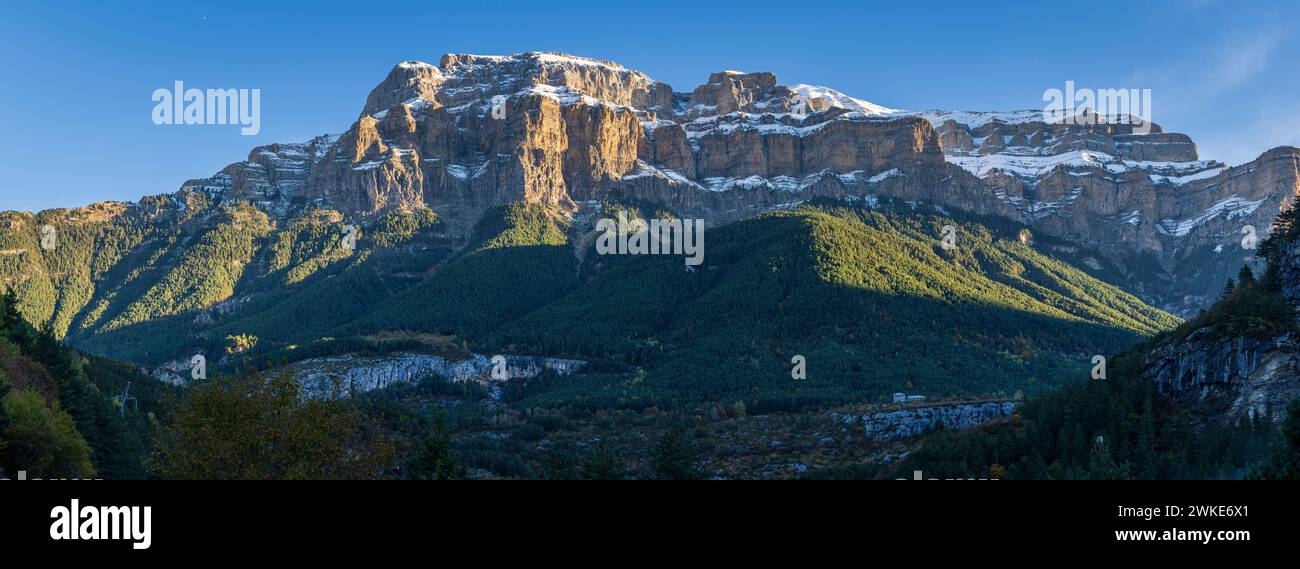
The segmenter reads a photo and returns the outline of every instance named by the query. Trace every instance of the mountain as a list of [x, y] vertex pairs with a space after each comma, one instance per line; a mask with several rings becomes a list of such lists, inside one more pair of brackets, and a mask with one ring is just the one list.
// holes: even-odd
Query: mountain
[[[928, 210], [979, 236], [1000, 225], [1031, 231], [1037, 258], [1006, 257], [1006, 250], [965, 261], [970, 274], [1019, 291], [1013, 301], [994, 285], [945, 295], [1146, 335], [1174, 322], [1112, 289], [1089, 278], [1117, 283], [1145, 301], [1185, 314], [1218, 289], [1245, 256], [1230, 246], [1245, 222], [1268, 228], [1266, 214], [1291, 198], [1297, 153], [1283, 148], [1239, 169], [1197, 160], [1194, 144], [1182, 134], [1131, 134], [1131, 125], [1050, 125], [1035, 110], [1010, 113], [914, 112], [884, 108], [823, 87], [779, 85], [773, 73], [718, 72], [688, 94], [612, 62], [535, 51], [512, 56], [445, 55], [438, 64], [402, 62], [371, 92], [351, 129], [303, 143], [262, 146], [212, 177], [187, 181], [176, 194], [69, 210], [0, 213], [0, 280], [17, 289], [24, 315], [85, 350], [148, 364], [163, 364], [201, 351], [222, 362], [299, 347], [319, 340], [406, 329], [460, 335], [484, 347], [509, 346], [589, 358], [613, 356], [587, 341], [580, 349], [544, 342], [512, 325], [519, 320], [537, 329], [575, 315], [564, 304], [611, 279], [601, 271], [622, 264], [589, 251], [593, 219], [627, 206], [649, 217], [701, 218], [725, 238], [732, 223], [748, 219], [776, 228], [770, 215], [810, 202], [890, 212]], [[875, 259], [839, 248], [834, 262], [908, 266], [911, 257]], [[919, 302], [943, 275], [923, 271], [926, 288], [893, 290], [894, 302]], [[867, 226], [898, 238], [921, 239], [916, 229], [874, 222]], [[1081, 357], [1097, 351], [1083, 343], [1048, 349]], [[59, 247], [42, 250], [40, 228], [56, 228]], [[346, 226], [361, 228], [356, 247], [343, 246]], [[728, 267], [709, 262], [711, 278]], [[927, 227], [937, 241], [942, 225]]]
[[816, 196], [862, 199], [893, 197], [1007, 217], [1100, 252], [1115, 264], [1106, 278], [1127, 284], [1157, 306], [1188, 316], [1211, 303], [1219, 285], [1252, 255], [1241, 246], [1244, 226], [1252, 226], [1260, 238], [1297, 190], [1300, 151], [1281, 147], [1237, 168], [1198, 157], [1194, 142], [1186, 135], [1166, 133], [1156, 124], [1143, 136], [1111, 117], [1094, 117], [1100, 124], [1050, 124], [1042, 111], [993, 112], [901, 111], [880, 107], [827, 88], [779, 85], [773, 73], [718, 72], [690, 93], [675, 93], [669, 86], [611, 62], [547, 53], [529, 53], [506, 57], [446, 55], [437, 66], [416, 62], [400, 63], [370, 95], [356, 124], [336, 139], [327, 136], [304, 145], [258, 148], [246, 163], [188, 187], [276, 204], [328, 203], [349, 214], [367, 214], [391, 208], [427, 205], [464, 231], [485, 208], [519, 199], [569, 208], [608, 198], [657, 202], [685, 215], [722, 223]]
[[[633, 458], [680, 423], [715, 426], [727, 435], [710, 442], [725, 476], [794, 476], [798, 471], [767, 472], [777, 461], [827, 463], [841, 455], [894, 457], [892, 444], [853, 435], [845, 418], [876, 417], [896, 392], [962, 408], [1015, 409], [1023, 396], [1080, 383], [1096, 355], [1109, 357], [1181, 325], [1178, 317], [1206, 308], [1255, 251], [1242, 249], [1240, 228], [1254, 224], [1262, 238], [1296, 189], [1299, 152], [1284, 147], [1237, 168], [1199, 159], [1191, 139], [1159, 130], [1140, 136], [1125, 124], [1049, 124], [1041, 111], [982, 113], [891, 110], [824, 87], [779, 85], [773, 73], [718, 72], [688, 94], [611, 62], [547, 53], [504, 56], [447, 55], [437, 64], [402, 62], [371, 92], [351, 129], [300, 143], [263, 146], [211, 177], [186, 181], [175, 194], [34, 213], [0, 212], [0, 283], [14, 290], [22, 317], [84, 352], [132, 362], [167, 382], [189, 384], [191, 355], [205, 355], [214, 375], [278, 367], [315, 382], [308, 394], [347, 393], [361, 411], [402, 435], [399, 451], [405, 458], [447, 410], [454, 453], [480, 475], [534, 476], [554, 457], [540, 443], [584, 447], [593, 435]], [[671, 255], [606, 255], [598, 250], [597, 220], [622, 216], [644, 220], [703, 219], [707, 246], [698, 267]], [[489, 380], [495, 355], [504, 355], [512, 382]], [[437, 382], [438, 369], [483, 382]], [[1046, 407], [1035, 398], [1018, 418]], [[100, 388], [117, 390], [124, 374]], [[1128, 355], [1115, 368], [1133, 368]]]

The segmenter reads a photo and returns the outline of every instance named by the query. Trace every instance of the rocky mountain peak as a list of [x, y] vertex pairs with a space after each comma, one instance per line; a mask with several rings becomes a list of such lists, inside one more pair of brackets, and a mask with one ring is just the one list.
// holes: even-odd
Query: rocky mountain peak
[[374, 114], [406, 101], [417, 100], [434, 101], [440, 85], [446, 80], [439, 68], [422, 62], [414, 61], [404, 61], [395, 66], [384, 80], [372, 90], [368, 96], [361, 114], [366, 115]]
[[[776, 75], [770, 72], [747, 73], [736, 71], [723, 71], [710, 74], [708, 82], [695, 88], [688, 99], [686, 108], [679, 112], [680, 118], [689, 119], [705, 116], [716, 116], [739, 112], [755, 113], [770, 112], [784, 113], [793, 110], [797, 93], [787, 87], [778, 85]], [[828, 106], [824, 105], [816, 110], [824, 110]]]
[[614, 62], [550, 52], [529, 52], [507, 56], [496, 56], [465, 54], [444, 54], [438, 66], [416, 61], [400, 62], [371, 93], [363, 110], [362, 115], [378, 115], [402, 103], [430, 105], [434, 107], [462, 108], [468, 105], [489, 106], [494, 97], [514, 98], [535, 95], [558, 97], [587, 97], [610, 104], [647, 110], [669, 110], [672, 99], [671, 88], [637, 71], [630, 70]]

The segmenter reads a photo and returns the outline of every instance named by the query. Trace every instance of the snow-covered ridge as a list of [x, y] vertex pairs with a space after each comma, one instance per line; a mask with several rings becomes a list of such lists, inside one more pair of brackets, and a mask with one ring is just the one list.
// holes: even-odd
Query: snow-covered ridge
[[762, 134], [783, 134], [799, 137], [807, 136], [833, 124], [845, 122], [876, 122], [889, 119], [880, 115], [872, 115], [856, 111], [844, 113], [829, 120], [820, 120], [805, 118], [787, 112], [765, 113], [750, 113], [739, 111], [721, 115], [703, 117], [684, 123], [687, 139], [693, 143], [706, 136], [717, 134], [728, 134], [739, 131], [756, 131]]
[[[566, 106], [580, 103], [590, 106], [606, 106], [611, 108], [636, 112], [637, 109], [593, 97], [566, 86], [557, 86], [546, 84], [537, 84], [511, 94], [511, 98], [533, 95], [544, 97], [555, 101]], [[482, 109], [485, 113], [490, 110], [491, 105], [484, 105]]]
[[[470, 67], [481, 66], [487, 63], [498, 64], [514, 61], [531, 61], [548, 65], [574, 65], [598, 67], [613, 71], [640, 73], [629, 69], [616, 62], [573, 55], [561, 52], [541, 51], [530, 51], [506, 55], [458, 54], [448, 54], [443, 58], [450, 58], [455, 62], [449, 68], [464, 66]], [[406, 61], [398, 65], [409, 65], [413, 67], [437, 67], [420, 61]], [[441, 69], [445, 72], [449, 69]]]
[[409, 60], [398, 63], [397, 67], [404, 69], [429, 69], [439, 71], [437, 67], [431, 64], [425, 62], [413, 60]]
[[922, 112], [900, 111], [927, 119], [936, 128], [945, 122], [951, 120], [975, 129], [992, 122], [997, 122], [1005, 124], [1023, 124], [1035, 122], [1044, 122], [1044, 110], [1028, 110], [996, 112], [955, 111], [941, 110], [931, 110]]
[[1230, 170], [1225, 164], [1220, 166], [1212, 167], [1194, 173], [1183, 175], [1166, 175], [1152, 174], [1149, 176], [1153, 183], [1158, 184], [1168, 184], [1179, 186], [1187, 184], [1191, 182], [1213, 178], [1224, 172]]
[[600, 67], [614, 71], [628, 71], [625, 67], [615, 62], [571, 55], [557, 52], [527, 52], [513, 57], [530, 57], [542, 63], [551, 64], [568, 64]]
[[1072, 113], [1072, 117], [1068, 117], [1060, 111], [1049, 112], [1042, 109], [1032, 109], [1013, 111], [962, 111], [940, 110], [914, 111], [895, 111], [897, 116], [917, 116], [927, 119], [936, 129], [948, 120], [964, 125], [973, 130], [990, 123], [1013, 125], [1036, 123], [1053, 124], [1064, 124], [1068, 118], [1072, 118], [1084, 124], [1085, 117], [1089, 117], [1097, 124], [1140, 124], [1141, 119], [1130, 115], [1101, 115], [1089, 108], [1082, 108]]
[[832, 106], [861, 113], [868, 116], [880, 116], [899, 115], [907, 112], [881, 106], [867, 101], [849, 96], [839, 91], [826, 87], [801, 84], [797, 84], [790, 87], [791, 90], [809, 99], [821, 99]]
[[961, 167], [978, 177], [986, 177], [995, 171], [999, 171], [1026, 179], [1034, 179], [1050, 173], [1058, 166], [1063, 165], [1073, 168], [1100, 167], [1116, 162], [1114, 158], [1104, 153], [1089, 151], [1075, 151], [1052, 156], [1025, 156], [1006, 154], [995, 154], [980, 156], [948, 156], [947, 160]]
[[[1084, 170], [1098, 168], [1109, 174], [1120, 174], [1136, 170], [1148, 172], [1153, 183], [1179, 186], [1198, 180], [1208, 179], [1225, 172], [1228, 168], [1223, 164], [1213, 161], [1175, 162], [1159, 162], [1123, 160], [1102, 152], [1087, 150], [1081, 150], [1046, 156], [1031, 156], [1011, 154], [994, 154], [979, 156], [961, 156], [949, 155], [945, 158], [981, 179], [997, 171], [1012, 175], [1030, 183], [1053, 172], [1058, 166], [1064, 166], [1071, 170]], [[1090, 175], [1090, 172], [1072, 172], [1071, 175]]]

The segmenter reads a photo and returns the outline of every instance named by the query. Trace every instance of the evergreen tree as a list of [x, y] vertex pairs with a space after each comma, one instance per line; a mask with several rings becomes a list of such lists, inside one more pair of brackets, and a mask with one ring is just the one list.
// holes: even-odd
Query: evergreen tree
[[1257, 469], [1252, 474], [1250, 478], [1272, 480], [1300, 480], [1300, 399], [1289, 402], [1287, 418], [1283, 428], [1284, 437], [1275, 452], [1271, 462]]
[[1286, 209], [1276, 217], [1269, 237], [1260, 242], [1255, 256], [1268, 260], [1270, 264], [1274, 263], [1282, 252], [1285, 244], [1290, 242], [1300, 230], [1300, 226], [1297, 222], [1297, 211], [1294, 203], [1290, 208]]
[[578, 459], [572, 444], [564, 444], [558, 446], [546, 454], [544, 476], [547, 480], [580, 480]]
[[18, 299], [16, 293], [13, 288], [7, 288], [2, 298], [0, 298], [0, 332], [7, 332], [11, 333], [19, 329], [18, 324], [22, 321], [22, 317], [18, 310]]
[[1238, 275], [1238, 282], [1242, 288], [1247, 288], [1255, 284], [1255, 278], [1253, 272], [1249, 266], [1243, 266]]
[[688, 439], [684, 429], [673, 429], [663, 434], [651, 454], [651, 462], [653, 468], [660, 479], [672, 480], [699, 480], [704, 478], [705, 474], [700, 468], [701, 453]]
[[1103, 440], [1094, 444], [1089, 458], [1088, 469], [1088, 478], [1096, 480], [1116, 480], [1126, 478], [1120, 468], [1114, 461], [1110, 448]]
[[408, 478], [416, 480], [461, 480], [467, 475], [466, 468], [452, 456], [450, 434], [446, 426], [444, 415], [440, 409], [435, 416], [432, 425], [423, 441], [423, 445], [418, 455], [408, 466]]
[[619, 452], [606, 442], [602, 441], [581, 461], [581, 470], [584, 478], [590, 480], [623, 480], [626, 475], [626, 465]]

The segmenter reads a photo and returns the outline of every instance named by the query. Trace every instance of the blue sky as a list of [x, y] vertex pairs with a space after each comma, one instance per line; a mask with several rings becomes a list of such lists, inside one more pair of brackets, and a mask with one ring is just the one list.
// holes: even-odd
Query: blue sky
[[[400, 60], [416, 59], [434, 62], [445, 52], [500, 54], [546, 49], [614, 60], [687, 92], [717, 69], [774, 70], [781, 82], [825, 85], [885, 106], [909, 109], [1005, 110], [1043, 107], [1042, 92], [1073, 80], [1082, 88], [1152, 88], [1154, 120], [1168, 130], [1193, 135], [1203, 156], [1240, 164], [1272, 146], [1300, 144], [1300, 8], [1291, 0], [1244, 2], [1205, 0], [1065, 3], [912, 1], [908, 2], [584, 2], [555, 0], [543, 2], [217, 2], [189, 6], [176, 3], [0, 2], [0, 209], [39, 210], [172, 192], [185, 180], [209, 175], [244, 157], [254, 145], [305, 140], [317, 134], [342, 132], [356, 117], [369, 90]], [[152, 92], [180, 80], [194, 88], [261, 88], [261, 132], [245, 137], [231, 126], [159, 126], [151, 123]]]

